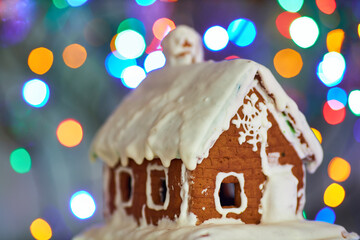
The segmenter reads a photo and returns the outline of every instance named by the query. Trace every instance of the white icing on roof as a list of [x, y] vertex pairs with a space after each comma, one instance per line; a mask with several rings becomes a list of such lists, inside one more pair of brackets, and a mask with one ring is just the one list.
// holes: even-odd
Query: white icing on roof
[[151, 160], [156, 157], [160, 158], [164, 166], [168, 167], [172, 159], [180, 158], [189, 170], [195, 169], [198, 162], [207, 157], [210, 149], [221, 133], [229, 128], [230, 121], [236, 113], [254, 80], [254, 77], [258, 72], [262, 79], [262, 84], [275, 100], [275, 106], [278, 111], [285, 111], [293, 117], [296, 123], [295, 128], [303, 134], [308, 146], [302, 146], [301, 158], [315, 156], [315, 161], [308, 163], [308, 170], [313, 173], [322, 160], [323, 153], [320, 145], [294, 101], [290, 99], [267, 68], [249, 60], [237, 59], [237, 60], [217, 62], [209, 61], [190, 65], [170, 66], [150, 73], [146, 79], [130, 94], [125, 99], [98, 132], [92, 144], [91, 153], [98, 156], [112, 167], [120, 160], [123, 165], [127, 165], [129, 158], [134, 159], [139, 165], [146, 159]]

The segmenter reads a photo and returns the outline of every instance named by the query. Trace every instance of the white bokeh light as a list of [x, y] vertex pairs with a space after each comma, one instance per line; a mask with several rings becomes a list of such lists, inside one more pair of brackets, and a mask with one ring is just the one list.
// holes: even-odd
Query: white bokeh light
[[155, 51], [153, 52], [152, 52], [145, 58], [144, 65], [146, 72], [149, 72], [153, 70], [161, 68], [165, 65], [166, 61], [165, 55], [164, 55], [162, 51]]
[[325, 54], [323, 59], [322, 66], [322, 70], [325, 77], [330, 81], [335, 82], [342, 78], [345, 71], [346, 65], [345, 59], [344, 58], [341, 53], [335, 52], [330, 52]]
[[308, 48], [314, 45], [314, 44], [318, 38], [319, 34], [319, 29], [316, 23], [312, 18], [306, 17], [302, 17], [295, 19], [290, 26], [290, 35], [292, 39], [299, 47], [304, 48]]
[[115, 46], [117, 51], [120, 55], [126, 59], [133, 59], [137, 58], [141, 56], [145, 50], [146, 46], [145, 40], [141, 34], [135, 31], [131, 30], [126, 30], [124, 31], [119, 33], [116, 38], [115, 41]]
[[357, 116], [360, 116], [360, 90], [355, 90], [351, 91], [348, 97], [348, 105], [352, 113]]
[[70, 202], [70, 207], [72, 212], [77, 218], [82, 219], [86, 219], [91, 217], [94, 213], [96, 209], [96, 205], [94, 200], [93, 198], [88, 192], [84, 191], [79, 191], [72, 195]]
[[227, 30], [220, 26], [212, 26], [214, 27], [210, 27], [205, 33], [203, 37], [204, 42], [206, 47], [211, 50], [214, 51], [218, 51], [224, 49], [227, 45], [229, 41], [229, 37], [227, 31]]
[[135, 88], [145, 79], [146, 75], [144, 69], [136, 65], [132, 66], [131, 66], [124, 69], [121, 76], [121, 80], [124, 85], [125, 86], [129, 88]]
[[34, 79], [29, 81], [24, 84], [22, 92], [24, 100], [29, 104], [34, 107], [35, 107], [39, 108], [44, 106], [47, 102], [49, 98], [50, 93], [49, 88], [46, 83], [38, 79]]

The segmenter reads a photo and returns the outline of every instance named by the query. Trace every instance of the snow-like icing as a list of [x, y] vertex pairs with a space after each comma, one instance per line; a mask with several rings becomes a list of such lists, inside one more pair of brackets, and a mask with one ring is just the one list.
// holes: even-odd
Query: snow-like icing
[[121, 184], [120, 174], [123, 172], [129, 174], [131, 178], [131, 189], [134, 189], [134, 176], [133, 172], [131, 168], [123, 167], [120, 166], [120, 167], [116, 169], [115, 174], [116, 174], [115, 177], [116, 186], [115, 201], [117, 207], [127, 207], [132, 206], [133, 196], [134, 194], [132, 190], [131, 193], [130, 197], [128, 201], [122, 201], [122, 194], [123, 194], [120, 190], [120, 182]]
[[139, 227], [133, 218], [126, 216], [122, 209], [118, 209], [107, 224], [94, 227], [83, 233], [75, 237], [74, 240], [156, 240], [160, 239], [173, 240], [190, 240], [201, 239], [226, 240], [230, 239], [237, 240], [256, 240], [260, 239], [277, 240], [321, 240], [325, 239], [330, 240], [358, 240], [359, 236], [355, 233], [348, 233], [343, 227], [323, 222], [317, 222], [302, 220], [297, 220], [278, 223], [253, 225], [249, 224], [230, 223], [226, 224], [204, 224], [197, 226], [180, 226], [171, 221], [167, 220], [160, 221], [158, 226], [148, 225], [143, 225]]
[[169, 205], [170, 197], [169, 190], [166, 191], [166, 193], [165, 200], [163, 205], [156, 204], [153, 202], [152, 191], [151, 171], [164, 171], [165, 175], [165, 181], [167, 189], [169, 189], [168, 182], [168, 168], [155, 164], [148, 164], [147, 167], [147, 171], [146, 190], [146, 195], [147, 205], [150, 209], [157, 210], [165, 210], [167, 209]]
[[182, 202], [180, 208], [180, 214], [178, 218], [176, 220], [179, 225], [185, 225], [189, 224], [191, 225], [195, 225], [197, 221], [197, 218], [195, 214], [191, 213], [189, 215], [189, 195], [190, 197], [189, 190], [189, 186], [188, 173], [184, 164], [182, 164], [181, 169], [181, 185], [180, 196], [182, 200]]
[[[244, 175], [243, 173], [229, 172], [225, 173], [223, 172], [219, 172], [216, 177], [215, 187], [214, 194], [215, 203], [215, 207], [218, 213], [222, 214], [222, 218], [226, 218], [227, 213], [232, 213], [239, 214], [245, 211], [247, 207], [248, 200], [244, 190], [245, 180]], [[219, 194], [221, 184], [225, 178], [230, 176], [232, 176], [236, 177], [239, 183], [240, 187], [240, 195], [241, 203], [240, 207], [234, 208], [224, 208], [221, 206]]]
[[209, 150], [222, 132], [229, 128], [230, 122], [241, 105], [249, 89], [256, 80], [254, 80], [255, 74], [259, 73], [267, 92], [271, 93], [274, 98], [277, 111], [284, 111], [289, 113], [296, 121], [294, 126], [304, 137], [308, 145], [301, 146], [302, 158], [315, 156], [315, 161], [310, 162], [308, 168], [312, 173], [322, 160], [322, 150], [320, 145], [297, 106], [285, 93], [270, 72], [264, 67], [250, 60], [237, 59], [237, 60], [218, 62], [209, 61], [190, 65], [170, 66], [151, 72], [145, 80], [129, 95], [109, 118], [97, 134], [90, 150], [112, 167], [120, 160], [123, 165], [127, 165], [129, 157], [133, 159], [140, 165], [145, 159], [151, 160], [155, 157], [159, 157], [165, 167], [169, 167], [171, 159], [180, 158], [189, 170], [194, 170], [199, 162], [208, 156]]

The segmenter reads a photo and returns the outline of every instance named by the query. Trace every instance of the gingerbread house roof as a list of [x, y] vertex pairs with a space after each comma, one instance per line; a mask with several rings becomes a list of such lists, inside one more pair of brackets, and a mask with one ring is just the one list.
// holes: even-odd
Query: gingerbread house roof
[[[134, 90], [124, 100], [101, 128], [94, 139], [91, 149], [91, 155], [99, 157], [109, 165], [114, 167], [120, 160], [122, 165], [127, 165], [129, 157], [140, 165], [145, 159], [150, 160], [158, 157], [165, 167], [169, 166], [172, 159], [182, 159], [184, 164], [189, 170], [193, 170], [201, 160], [207, 157], [211, 148], [222, 132], [229, 128], [230, 122], [243, 102], [244, 97], [255, 82], [254, 78], [256, 74], [260, 75], [262, 85], [270, 96], [277, 110], [291, 115], [294, 120], [294, 127], [297, 134], [294, 138], [288, 137], [301, 159], [313, 159], [307, 162], [307, 168], [309, 172], [314, 172], [321, 162], [323, 155], [322, 148], [296, 104], [285, 92], [268, 69], [257, 63], [248, 60], [238, 59], [237, 60], [217, 62], [209, 61], [189, 65], [175, 66], [167, 66], [162, 69], [149, 73], [146, 79]], [[300, 143], [298, 136], [301, 134], [306, 143]], [[290, 130], [281, 129], [285, 132]]]

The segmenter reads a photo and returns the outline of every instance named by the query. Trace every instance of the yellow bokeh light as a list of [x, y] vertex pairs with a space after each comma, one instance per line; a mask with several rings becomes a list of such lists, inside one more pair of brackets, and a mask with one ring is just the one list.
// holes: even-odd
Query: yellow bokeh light
[[35, 73], [41, 75], [46, 73], [51, 67], [53, 63], [53, 53], [49, 49], [42, 47], [38, 47], [40, 48], [33, 49], [30, 53], [28, 57], [28, 65], [31, 70]]
[[329, 52], [333, 52], [334, 51], [339, 53], [341, 52], [341, 48], [345, 37], [345, 33], [344, 30], [340, 29], [336, 29], [331, 31], [327, 34], [326, 45], [327, 43], [327, 48]]
[[61, 144], [67, 147], [74, 147], [78, 145], [82, 141], [83, 135], [83, 130], [81, 124], [77, 121], [73, 119], [67, 119], [63, 121], [58, 125], [58, 127], [56, 133], [58, 139]]
[[360, 22], [358, 25], [358, 35], [360, 39]]
[[314, 134], [320, 143], [322, 143], [322, 136], [320, 132], [321, 131], [316, 130], [318, 129], [312, 128], [311, 128]]
[[30, 226], [30, 231], [33, 237], [38, 240], [47, 240], [51, 238], [52, 236], [52, 230], [49, 224], [44, 220], [40, 218], [35, 219]]
[[303, 64], [302, 58], [300, 54], [296, 51], [292, 49], [283, 49], [276, 54], [273, 61], [274, 62], [274, 66], [276, 70], [282, 77], [286, 78], [290, 78], [295, 76], [299, 74], [302, 68]]
[[346, 180], [349, 176], [351, 172], [351, 167], [349, 163], [345, 160], [339, 157], [334, 157], [330, 162], [328, 166], [328, 173], [329, 177], [335, 181], [340, 182], [342, 182]]
[[340, 205], [343, 201], [345, 197], [345, 192], [344, 188], [340, 185], [336, 183], [333, 183], [327, 187], [324, 194], [324, 202], [327, 206], [332, 207], [336, 207]]
[[64, 49], [63, 54], [63, 59], [66, 65], [71, 68], [78, 68], [83, 65], [87, 57], [87, 53], [85, 48], [82, 46], [78, 44], [71, 44]]

